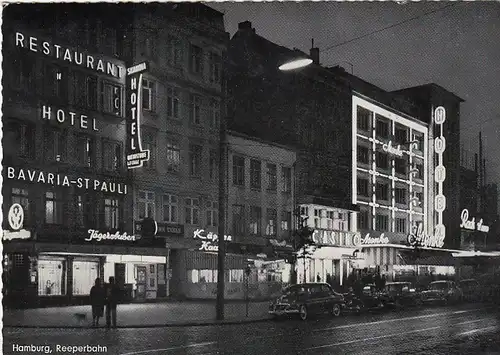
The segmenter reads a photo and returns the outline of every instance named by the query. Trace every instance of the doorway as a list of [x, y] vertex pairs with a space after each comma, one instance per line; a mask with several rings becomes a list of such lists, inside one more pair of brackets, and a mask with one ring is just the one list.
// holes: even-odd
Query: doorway
[[136, 266], [136, 276], [137, 274], [136, 283], [136, 288], [137, 286], [135, 298], [138, 300], [144, 300], [146, 295], [146, 279], [147, 281], [146, 275], [147, 269], [146, 271], [146, 266]]

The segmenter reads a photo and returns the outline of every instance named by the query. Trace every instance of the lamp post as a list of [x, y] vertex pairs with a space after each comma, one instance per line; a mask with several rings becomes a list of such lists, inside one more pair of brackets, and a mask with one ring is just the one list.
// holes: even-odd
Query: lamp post
[[224, 301], [225, 279], [225, 265], [226, 243], [225, 239], [226, 211], [226, 181], [227, 159], [227, 149], [226, 126], [225, 119], [221, 119], [220, 126], [219, 169], [219, 185], [218, 228], [218, 252], [217, 275], [216, 317], [217, 320], [224, 320]]

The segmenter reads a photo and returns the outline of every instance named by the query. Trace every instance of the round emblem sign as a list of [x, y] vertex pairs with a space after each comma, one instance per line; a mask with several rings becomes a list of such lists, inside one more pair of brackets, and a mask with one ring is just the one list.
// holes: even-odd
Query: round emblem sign
[[17, 231], [21, 229], [23, 225], [24, 219], [24, 214], [23, 207], [19, 204], [18, 203], [14, 203], [10, 208], [8, 214], [8, 221], [10, 226], [12, 230]]

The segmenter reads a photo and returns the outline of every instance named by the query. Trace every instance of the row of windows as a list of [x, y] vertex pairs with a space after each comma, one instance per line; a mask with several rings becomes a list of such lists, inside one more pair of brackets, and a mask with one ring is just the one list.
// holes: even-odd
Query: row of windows
[[[193, 269], [191, 270], [187, 270], [188, 278], [188, 282], [193, 283], [217, 283], [217, 279], [218, 271], [210, 269]], [[225, 271], [225, 281], [230, 282], [236, 283], [243, 282], [244, 276], [244, 269], [230, 269]]]
[[[371, 111], [359, 106], [357, 108], [357, 129], [365, 131], [370, 131], [373, 127], [373, 115], [376, 115], [375, 127], [374, 127], [376, 135], [381, 138], [394, 140], [395, 143], [402, 145], [409, 144], [410, 142], [409, 135], [410, 129], [387, 118], [379, 114], [375, 114]], [[421, 150], [422, 152], [424, 136], [421, 132], [412, 131], [411, 141], [415, 141], [414, 149]], [[392, 129], [394, 124], [394, 135]]]
[[[240, 156], [234, 155], [232, 160], [233, 180], [233, 184], [239, 186], [245, 186], [245, 158]], [[262, 177], [263, 164], [260, 160], [250, 159], [250, 188], [260, 190], [262, 187]], [[265, 186], [268, 191], [277, 191], [278, 185], [278, 168], [276, 164], [270, 163], [265, 163], [265, 170], [266, 174], [265, 179]], [[292, 169], [289, 167], [281, 167], [281, 174], [283, 183], [281, 192], [290, 193], [292, 189]]]
[[[388, 153], [377, 151], [375, 154], [375, 163], [378, 168], [386, 170], [390, 169], [392, 166], [391, 162], [392, 158]], [[362, 146], [357, 146], [357, 161], [362, 164], [370, 165], [372, 161], [371, 157], [372, 157], [371, 151], [368, 147]], [[394, 157], [394, 167], [397, 174], [405, 175], [409, 172], [408, 168], [409, 166], [409, 162], [408, 157]], [[414, 160], [413, 164], [413, 168], [409, 170], [415, 169], [414, 176], [419, 179], [423, 179], [424, 170], [423, 167], [423, 163]]]
[[[324, 209], [318, 208], [314, 208], [312, 212], [313, 214], [312, 219], [314, 223], [314, 227], [317, 228], [333, 230], [349, 230], [349, 215], [347, 212], [343, 212]], [[309, 218], [309, 206], [303, 206], [300, 208], [301, 218], [304, 219]]]
[[376, 225], [372, 226], [372, 217], [370, 212], [366, 210], [361, 210], [358, 214], [358, 229], [364, 230], [368, 230], [372, 229], [377, 231], [384, 232], [409, 233], [409, 222], [408, 218], [404, 217], [396, 217], [394, 220], [394, 230], [392, 230], [391, 222], [392, 218], [388, 215], [384, 214], [376, 214], [375, 219], [375, 224]]
[[155, 31], [150, 31], [142, 43], [142, 55], [143, 55], [163, 65], [169, 66], [178, 69], [188, 69], [190, 73], [200, 77], [202, 79], [214, 84], [220, 84], [222, 77], [222, 59], [221, 55], [213, 51], [207, 50], [198, 45], [192, 43], [188, 43], [186, 39], [170, 35], [165, 39], [160, 39], [159, 33]]
[[[377, 182], [375, 189], [375, 193], [377, 200], [391, 201], [390, 187], [389, 183]], [[364, 178], [357, 178], [357, 192], [359, 196], [371, 197], [371, 185], [368, 179]], [[395, 187], [394, 192], [395, 202], [399, 204], [406, 204], [410, 201], [408, 188], [404, 187]], [[415, 202], [420, 206], [423, 202], [423, 192], [419, 191], [415, 191], [414, 195], [416, 199]]]
[[[43, 158], [47, 162], [68, 162], [72, 161], [83, 167], [97, 167], [96, 147], [97, 141], [94, 137], [83, 134], [74, 134], [72, 144], [74, 153], [73, 157], [68, 155], [69, 149], [69, 141], [70, 135], [68, 130], [57, 129], [53, 128], [45, 128], [42, 133], [44, 142], [43, 153]], [[35, 149], [39, 149], [36, 144], [36, 126], [33, 124], [13, 120], [5, 122], [4, 131], [4, 140], [5, 154], [14, 156], [16, 155], [28, 159], [33, 159], [37, 158]], [[123, 161], [123, 151], [121, 143], [114, 140], [102, 139], [102, 168], [106, 171], [115, 171], [121, 169]]]
[[[70, 204], [73, 203], [73, 221], [77, 227], [85, 227], [96, 226], [103, 227], [107, 229], [118, 229], [122, 225], [123, 217], [123, 201], [119, 198], [107, 196], [99, 202], [94, 201], [85, 194], [75, 194], [72, 201], [68, 200], [68, 196], [60, 191], [46, 191], [43, 197], [44, 213], [44, 223], [54, 225], [67, 225], [69, 216]], [[30, 194], [28, 188], [12, 188], [11, 193], [12, 203], [18, 203], [23, 207], [25, 214], [25, 225], [30, 226], [33, 222], [32, 220], [35, 209], [33, 205], [35, 200]], [[99, 207], [96, 212], [95, 205], [97, 202]]]

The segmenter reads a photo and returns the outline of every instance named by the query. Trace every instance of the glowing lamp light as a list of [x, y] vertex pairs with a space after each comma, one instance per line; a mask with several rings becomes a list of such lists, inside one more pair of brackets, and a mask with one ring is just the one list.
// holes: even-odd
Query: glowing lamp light
[[309, 65], [313, 62], [313, 60], [309, 58], [302, 58], [298, 59], [295, 59], [291, 61], [285, 63], [279, 66], [278, 69], [282, 71], [288, 71], [298, 69], [305, 67]]

